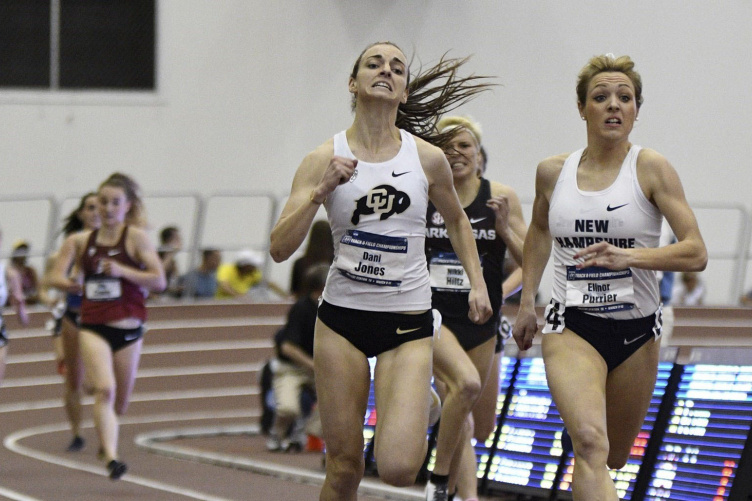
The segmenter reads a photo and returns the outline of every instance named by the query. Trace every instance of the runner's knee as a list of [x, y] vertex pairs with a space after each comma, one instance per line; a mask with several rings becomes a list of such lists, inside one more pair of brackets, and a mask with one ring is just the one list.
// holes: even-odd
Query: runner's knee
[[406, 455], [397, 453], [392, 455], [387, 459], [377, 460], [379, 477], [387, 484], [398, 487], [406, 487], [414, 484], [423, 462], [413, 460]]
[[115, 391], [114, 387], [107, 385], [102, 385], [96, 384], [89, 389], [89, 393], [93, 395], [97, 399], [104, 402], [112, 402], [114, 399]]
[[608, 438], [604, 430], [589, 424], [584, 424], [579, 426], [576, 430], [568, 430], [572, 438], [575, 452], [578, 457], [589, 463], [598, 462], [605, 462], [609, 453], [609, 447]]
[[482, 388], [480, 378], [477, 373], [475, 374], [466, 376], [460, 379], [455, 386], [456, 396], [470, 409], [480, 396]]
[[328, 450], [326, 457], [326, 464], [327, 478], [336, 492], [348, 492], [357, 488], [363, 475], [365, 464], [363, 454], [359, 452], [357, 455], [341, 454], [333, 454]]

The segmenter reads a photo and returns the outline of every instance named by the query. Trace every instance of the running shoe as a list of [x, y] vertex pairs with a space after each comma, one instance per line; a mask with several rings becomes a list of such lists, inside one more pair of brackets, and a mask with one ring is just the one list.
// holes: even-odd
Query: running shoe
[[117, 460], [111, 460], [107, 465], [107, 469], [109, 473], [109, 478], [113, 480], [117, 480], [121, 478], [126, 472], [128, 468], [125, 463]]
[[426, 483], [425, 496], [425, 501], [448, 501], [448, 484], [435, 484], [430, 481]]
[[77, 452], [83, 449], [85, 442], [83, 438], [79, 436], [75, 436], [72, 440], [70, 444], [68, 446], [66, 450], [69, 452]]

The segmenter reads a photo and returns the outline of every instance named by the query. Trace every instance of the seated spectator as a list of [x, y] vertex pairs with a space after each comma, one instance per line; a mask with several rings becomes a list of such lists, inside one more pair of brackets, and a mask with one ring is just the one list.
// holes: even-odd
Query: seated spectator
[[18, 240], [13, 245], [10, 263], [11, 268], [17, 272], [21, 280], [22, 290], [27, 305], [32, 305], [40, 302], [40, 298], [39, 281], [37, 271], [32, 267], [28, 265], [27, 261], [30, 251], [30, 244], [25, 240]]
[[263, 264], [263, 258], [261, 254], [257, 252], [249, 250], [243, 250], [238, 253], [234, 262], [221, 264], [217, 270], [217, 291], [215, 297], [222, 299], [243, 296], [247, 294], [251, 288], [261, 283], [262, 275], [260, 268]]
[[180, 275], [176, 259], [176, 255], [181, 251], [183, 247], [182, 236], [180, 230], [175, 226], [167, 226], [160, 231], [160, 245], [158, 249], [158, 255], [162, 263], [165, 273], [165, 277], [167, 281], [167, 288], [160, 294], [165, 294], [175, 296], [179, 296], [179, 290], [178, 283]]
[[743, 306], [752, 307], [752, 289], [749, 290], [749, 291], [740, 298], [740, 304]]
[[704, 285], [700, 279], [699, 273], [694, 272], [682, 272], [680, 276], [680, 282], [673, 292], [674, 304], [682, 306], [697, 306], [703, 304], [706, 290]]
[[209, 248], [203, 250], [201, 264], [195, 269], [187, 273], [180, 278], [179, 289], [182, 297], [209, 298], [215, 297], [218, 288], [217, 275], [217, 271], [221, 261], [221, 255], [220, 250]]
[[304, 255], [297, 259], [293, 264], [291, 276], [290, 291], [296, 298], [300, 297], [302, 286], [302, 280], [307, 270], [313, 266], [320, 263], [331, 265], [334, 254], [332, 236], [330, 226], [327, 220], [319, 220], [313, 223], [310, 231], [307, 246]]
[[285, 450], [302, 450], [305, 434], [321, 437], [320, 423], [315, 408], [307, 420], [302, 420], [301, 397], [305, 388], [314, 392], [314, 372], [313, 353], [314, 331], [317, 315], [318, 298], [322, 294], [329, 269], [328, 264], [319, 264], [309, 269], [304, 276], [300, 297], [290, 309], [286, 324], [275, 336], [275, 344], [277, 352], [277, 362], [274, 366], [272, 379], [275, 401], [275, 416], [270, 437], [267, 442], [267, 448], [272, 451]]

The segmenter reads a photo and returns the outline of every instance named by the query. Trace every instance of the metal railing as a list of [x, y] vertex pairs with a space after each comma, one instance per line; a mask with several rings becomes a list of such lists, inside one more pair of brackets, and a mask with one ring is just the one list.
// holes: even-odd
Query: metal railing
[[[267, 254], [269, 247], [269, 234], [288, 195], [259, 191], [220, 191], [205, 195], [195, 192], [146, 192], [144, 200], [155, 243], [162, 226], [174, 225], [181, 229], [187, 246], [181, 251], [183, 270], [193, 269], [200, 261], [201, 250], [207, 246], [232, 253], [247, 247]], [[710, 263], [727, 264], [726, 274], [721, 270], [718, 277], [709, 276], [706, 280], [713, 288], [728, 280], [727, 304], [737, 304], [740, 296], [744, 294], [748, 267], [752, 264], [752, 216], [742, 204], [706, 203], [691, 203], [696, 213], [708, 246]], [[58, 248], [63, 217], [76, 208], [81, 195], [72, 194], [59, 199], [50, 194], [20, 194], [0, 197], [0, 224], [3, 246], [0, 250], [0, 258], [8, 258], [13, 241], [23, 238], [31, 243], [30, 257], [33, 264], [39, 264], [41, 269], [47, 256]], [[523, 200], [523, 211], [529, 222], [531, 201]], [[265, 277], [270, 276], [271, 259], [266, 259], [262, 271]]]

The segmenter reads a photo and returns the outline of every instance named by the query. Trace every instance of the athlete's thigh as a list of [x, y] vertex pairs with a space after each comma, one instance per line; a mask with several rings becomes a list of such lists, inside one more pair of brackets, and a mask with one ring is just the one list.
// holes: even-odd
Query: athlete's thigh
[[59, 338], [62, 348], [62, 354], [66, 369], [66, 379], [70, 387], [77, 388], [80, 384], [81, 379], [83, 375], [83, 364], [80, 353], [79, 332], [78, 327], [69, 319], [64, 316], [61, 321], [61, 332]]
[[139, 364], [143, 340], [143, 336], [137, 340], [118, 350], [113, 355], [117, 394], [116, 398], [118, 403], [122, 405], [129, 400], [131, 394], [135, 383], [136, 374]]
[[496, 338], [491, 338], [482, 344], [468, 351], [467, 354], [475, 367], [481, 379], [481, 385], [484, 385], [488, 382], [490, 373], [494, 362], [494, 351], [496, 344]]
[[590, 432], [596, 430], [606, 435], [606, 389], [607, 367], [605, 362], [598, 352], [585, 340], [567, 328], [560, 334], [556, 333], [544, 334], [542, 342], [542, 349], [548, 385], [559, 412], [574, 439], [582, 428]]
[[442, 324], [439, 338], [435, 340], [433, 350], [433, 373], [435, 377], [447, 385], [452, 385], [456, 382], [466, 378], [477, 377], [477, 371], [472, 361], [458, 341], [454, 333]]
[[472, 416], [475, 424], [474, 429], [474, 437], [479, 440], [485, 440], [492, 431], [496, 423], [496, 415], [499, 392], [500, 374], [499, 376], [502, 353], [494, 353], [485, 383], [481, 392], [481, 394], [472, 410]]
[[91, 389], [100, 388], [112, 388], [115, 384], [115, 377], [113, 369], [112, 351], [108, 342], [104, 338], [93, 332], [82, 328], [79, 333], [79, 346], [81, 355], [85, 370], [85, 379], [87, 388]]
[[327, 452], [333, 454], [349, 453], [362, 455], [364, 418], [370, 387], [370, 369], [366, 356], [343, 337], [333, 331], [317, 319], [314, 341], [314, 359], [315, 379], [318, 407], [321, 418], [323, 435], [327, 446]]
[[428, 425], [428, 412], [430, 404], [430, 382], [432, 371], [432, 359], [433, 337], [428, 337], [405, 343], [378, 356], [376, 365], [374, 378], [377, 418], [375, 445], [377, 449], [402, 450], [408, 457], [421, 451], [425, 443], [425, 436]]
[[644, 345], [627, 360], [610, 372], [607, 381], [607, 410], [609, 442], [613, 451], [628, 453], [641, 427], [648, 409], [655, 386], [660, 348], [660, 342], [654, 342], [650, 341]]
[[73, 323], [70, 319], [64, 316], [61, 320], [61, 328], [60, 337], [62, 341], [63, 354], [66, 364], [77, 363], [79, 358], [79, 331], [78, 326]]

